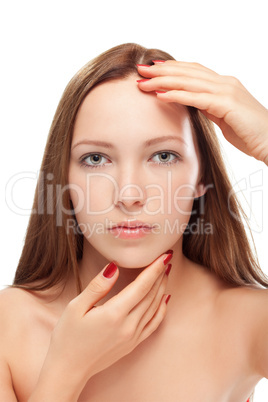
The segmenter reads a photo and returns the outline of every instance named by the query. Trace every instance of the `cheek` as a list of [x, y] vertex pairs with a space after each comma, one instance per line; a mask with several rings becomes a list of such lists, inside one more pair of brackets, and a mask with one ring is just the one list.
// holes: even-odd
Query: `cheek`
[[190, 216], [195, 195], [196, 189], [197, 174], [192, 168], [188, 169], [186, 165], [184, 168], [177, 169], [167, 171], [162, 180], [159, 176], [157, 182], [158, 183], [148, 187], [147, 194], [146, 212], [151, 215], [159, 213], [161, 215], [184, 215], [188, 218]]
[[173, 214], [174, 213], [176, 213], [183, 217], [183, 216], [186, 218], [190, 216], [192, 209], [195, 191], [195, 186], [189, 183], [178, 183], [178, 185], [174, 186], [172, 193]]
[[114, 200], [116, 193], [116, 184], [112, 177], [109, 175], [97, 173], [90, 173], [82, 176], [71, 172], [69, 176], [70, 195], [74, 208], [75, 214], [77, 215], [83, 212], [83, 215], [96, 216], [107, 213], [114, 208]]

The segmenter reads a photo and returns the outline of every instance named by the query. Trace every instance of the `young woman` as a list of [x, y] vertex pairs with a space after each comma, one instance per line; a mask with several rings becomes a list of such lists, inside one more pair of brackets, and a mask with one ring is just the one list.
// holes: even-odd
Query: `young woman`
[[1, 330], [0, 335], [0, 399], [6, 402], [70, 402], [167, 401], [246, 402], [260, 378], [268, 377], [268, 282], [251, 252], [241, 218], [241, 208], [231, 190], [211, 120], [219, 125], [226, 139], [242, 151], [268, 164], [268, 113], [235, 78], [221, 76], [199, 64], [178, 62], [165, 52], [132, 44], [124, 44], [105, 52], [80, 70], [68, 85], [58, 106], [48, 139], [25, 242], [13, 286], [2, 291], [0, 297]]

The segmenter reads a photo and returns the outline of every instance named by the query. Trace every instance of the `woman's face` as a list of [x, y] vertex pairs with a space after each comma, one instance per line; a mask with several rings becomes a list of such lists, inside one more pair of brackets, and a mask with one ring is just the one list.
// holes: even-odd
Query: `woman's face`
[[108, 260], [116, 261], [119, 266], [133, 268], [146, 266], [166, 250], [182, 244], [182, 234], [190, 217], [194, 197], [202, 196], [203, 186], [199, 182], [199, 160], [186, 107], [175, 104], [166, 104], [158, 100], [155, 93], [145, 93], [138, 89], [136, 81], [137, 77], [134, 75], [126, 79], [106, 82], [96, 87], [87, 95], [78, 112], [75, 124], [71, 149], [69, 176], [70, 194], [80, 231], [85, 237], [84, 247], [90, 247], [92, 253], [99, 253]]

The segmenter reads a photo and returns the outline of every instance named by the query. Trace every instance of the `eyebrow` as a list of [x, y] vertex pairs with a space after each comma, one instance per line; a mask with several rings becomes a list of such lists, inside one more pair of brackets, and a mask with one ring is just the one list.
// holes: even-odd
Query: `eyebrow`
[[[171, 140], [183, 143], [186, 147], [187, 145], [183, 138], [182, 138], [178, 136], [170, 135], [168, 136], [163, 136], [150, 139], [144, 142], [144, 146], [146, 147]], [[113, 144], [108, 142], [97, 140], [82, 140], [78, 142], [72, 147], [72, 150], [79, 145], [86, 144], [100, 146], [109, 149], [113, 149], [115, 148]]]
[[187, 145], [183, 138], [182, 138], [178, 136], [168, 135], [170, 136], [163, 136], [155, 138], [145, 141], [144, 145], [147, 147], [155, 144], [171, 140], [179, 142], [181, 142], [185, 145], [187, 146]]
[[95, 145], [111, 149], [114, 149], [114, 145], [110, 143], [104, 141], [94, 140], [82, 140], [78, 142], [72, 147], [72, 150], [79, 145], [85, 144], [94, 145]]

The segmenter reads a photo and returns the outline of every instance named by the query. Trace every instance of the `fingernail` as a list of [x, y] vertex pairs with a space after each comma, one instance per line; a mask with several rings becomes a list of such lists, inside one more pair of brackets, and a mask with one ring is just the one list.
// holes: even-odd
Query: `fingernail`
[[167, 305], [170, 299], [171, 295], [167, 295], [166, 300], [165, 298], [165, 302]]
[[153, 63], [163, 63], [166, 61], [164, 60], [152, 60]]
[[117, 267], [115, 263], [113, 262], [111, 262], [106, 268], [104, 272], [103, 271], [103, 276], [107, 278], [109, 278], [113, 277], [117, 269]]
[[141, 80], [137, 80], [137, 82], [145, 82], [151, 80], [149, 79], [139, 79]]
[[139, 67], [151, 67], [151, 65], [139, 64], [136, 65]]
[[168, 264], [168, 265], [165, 272], [167, 276], [169, 275], [172, 265], [173, 264]]
[[165, 254], [173, 254], [173, 250], [171, 249], [170, 249], [166, 251]]
[[171, 259], [173, 255], [172, 253], [169, 253], [165, 258], [163, 261], [164, 265], [166, 265]]

